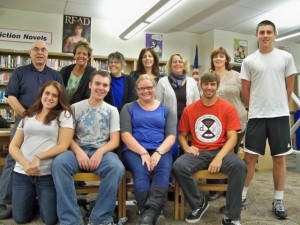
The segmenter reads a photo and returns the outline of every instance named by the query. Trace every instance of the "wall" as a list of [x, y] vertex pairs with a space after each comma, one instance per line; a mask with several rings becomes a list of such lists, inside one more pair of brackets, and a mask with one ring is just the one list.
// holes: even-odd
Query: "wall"
[[[211, 51], [215, 48], [222, 46], [227, 50], [229, 54], [233, 57], [233, 38], [248, 40], [249, 49], [249, 53], [253, 52], [257, 49], [257, 45], [255, 35], [249, 35], [217, 30], [212, 30], [201, 35], [184, 32], [172, 32], [163, 34], [163, 60], [168, 60], [171, 54], [176, 53], [183, 54], [192, 64], [194, 60], [195, 50], [195, 46], [199, 45], [199, 63], [201, 67], [200, 72], [208, 69], [210, 62], [209, 58]], [[4, 9], [5, 13], [0, 16], [0, 27], [4, 28], [53, 32], [53, 44], [49, 46], [49, 51], [54, 52], [61, 52], [62, 44], [63, 15], [59, 14], [38, 13], [11, 9]], [[112, 52], [119, 51], [129, 58], [137, 58], [141, 48], [145, 47], [145, 34], [142, 33], [131, 39], [126, 41], [119, 39], [117, 31], [117, 27], [113, 27], [112, 23], [108, 21], [92, 18], [92, 24], [91, 45], [94, 50], [93, 55], [107, 55]], [[294, 57], [297, 68], [300, 70], [300, 45], [292, 42], [283, 41], [278, 43], [276, 41], [275, 46], [284, 45], [289, 47]], [[29, 43], [5, 42], [0, 42], [0, 48], [5, 48], [21, 50], [27, 50], [31, 47]]]
[[[9, 9], [5, 9], [5, 13], [0, 16], [0, 27], [4, 28], [53, 32], [53, 44], [48, 46], [50, 52], [61, 52], [62, 44], [63, 15], [59, 14], [40, 13]], [[119, 51], [129, 58], [138, 58], [139, 53], [142, 48], [145, 47], [145, 34], [142, 33], [131, 39], [126, 41], [120, 39], [116, 31], [117, 27], [112, 27], [112, 23], [109, 21], [101, 20], [96, 18], [92, 18], [92, 22], [91, 45], [94, 51], [93, 52], [94, 55], [107, 55], [112, 52]], [[180, 53], [193, 63], [195, 51], [195, 46], [201, 41], [201, 35], [182, 32], [170, 32], [172, 33], [163, 34], [163, 60], [168, 60], [171, 54], [176, 53]], [[22, 50], [27, 50], [31, 47], [29, 43], [5, 42], [0, 42], [0, 48], [4, 48]]]

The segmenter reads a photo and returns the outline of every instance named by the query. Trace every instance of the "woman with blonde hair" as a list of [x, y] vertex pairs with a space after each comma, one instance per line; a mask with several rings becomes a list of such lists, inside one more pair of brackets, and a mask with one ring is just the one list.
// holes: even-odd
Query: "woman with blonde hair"
[[166, 202], [170, 175], [172, 164], [172, 157], [170, 150], [175, 141], [176, 135], [176, 121], [175, 113], [159, 101], [155, 99], [156, 83], [149, 75], [145, 74], [139, 77], [136, 83], [136, 90], [138, 94], [138, 100], [132, 102], [125, 105], [121, 112], [121, 137], [124, 144], [122, 151], [122, 156], [125, 167], [133, 173], [134, 192], [141, 218], [138, 224], [143, 225], [151, 225], [164, 223], [164, 219], [161, 214]]
[[[167, 106], [171, 110], [177, 115], [177, 121], [179, 121], [181, 117], [183, 111], [186, 106], [198, 100], [200, 96], [198, 88], [197, 83], [193, 78], [188, 75], [189, 74], [190, 64], [182, 55], [177, 53], [172, 55], [169, 60], [167, 66], [169, 75], [160, 79], [157, 85], [157, 89], [156, 98]], [[179, 145], [176, 141], [176, 144], [172, 148], [172, 153], [174, 162], [178, 156], [179, 150]]]

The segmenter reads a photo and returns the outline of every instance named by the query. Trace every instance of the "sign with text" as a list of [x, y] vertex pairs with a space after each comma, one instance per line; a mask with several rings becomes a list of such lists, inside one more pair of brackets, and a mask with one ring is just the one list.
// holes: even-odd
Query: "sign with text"
[[67, 53], [72, 53], [75, 46], [78, 41], [82, 41], [90, 43], [91, 39], [91, 17], [85, 17], [69, 15], [64, 15], [63, 22], [63, 27], [62, 48], [62, 52]]
[[46, 42], [48, 44], [52, 44], [52, 32], [34, 31], [24, 30], [12, 29], [0, 28], [0, 41], [15, 42], [31, 43], [37, 40], [42, 40]]

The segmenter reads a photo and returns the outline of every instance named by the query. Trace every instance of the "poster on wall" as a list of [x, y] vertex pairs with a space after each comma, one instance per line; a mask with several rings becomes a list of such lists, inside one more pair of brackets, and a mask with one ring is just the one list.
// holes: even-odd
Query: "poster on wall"
[[62, 52], [67, 53], [72, 53], [74, 48], [74, 47], [78, 41], [85, 41], [89, 43], [90, 43], [91, 39], [91, 17], [84, 17], [68, 15], [64, 15], [63, 18], [63, 27], [62, 48]]
[[238, 63], [242, 63], [243, 59], [245, 59], [248, 54], [248, 42], [247, 40], [235, 39], [234, 40], [234, 62]]
[[146, 33], [146, 48], [153, 48], [159, 57], [160, 61], [162, 59], [162, 55], [163, 51], [162, 52], [163, 42], [163, 35], [159, 34], [156, 34]]

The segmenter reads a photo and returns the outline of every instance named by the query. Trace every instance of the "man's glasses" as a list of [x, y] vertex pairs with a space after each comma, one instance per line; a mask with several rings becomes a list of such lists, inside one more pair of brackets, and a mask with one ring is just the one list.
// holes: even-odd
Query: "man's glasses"
[[136, 89], [141, 92], [147, 90], [148, 91], [152, 91], [154, 87], [155, 86], [149, 86], [145, 87], [141, 87]]
[[48, 51], [47, 48], [41, 48], [36, 47], [32, 48], [32, 52], [33, 51], [36, 53], [40, 52], [45, 53]]

